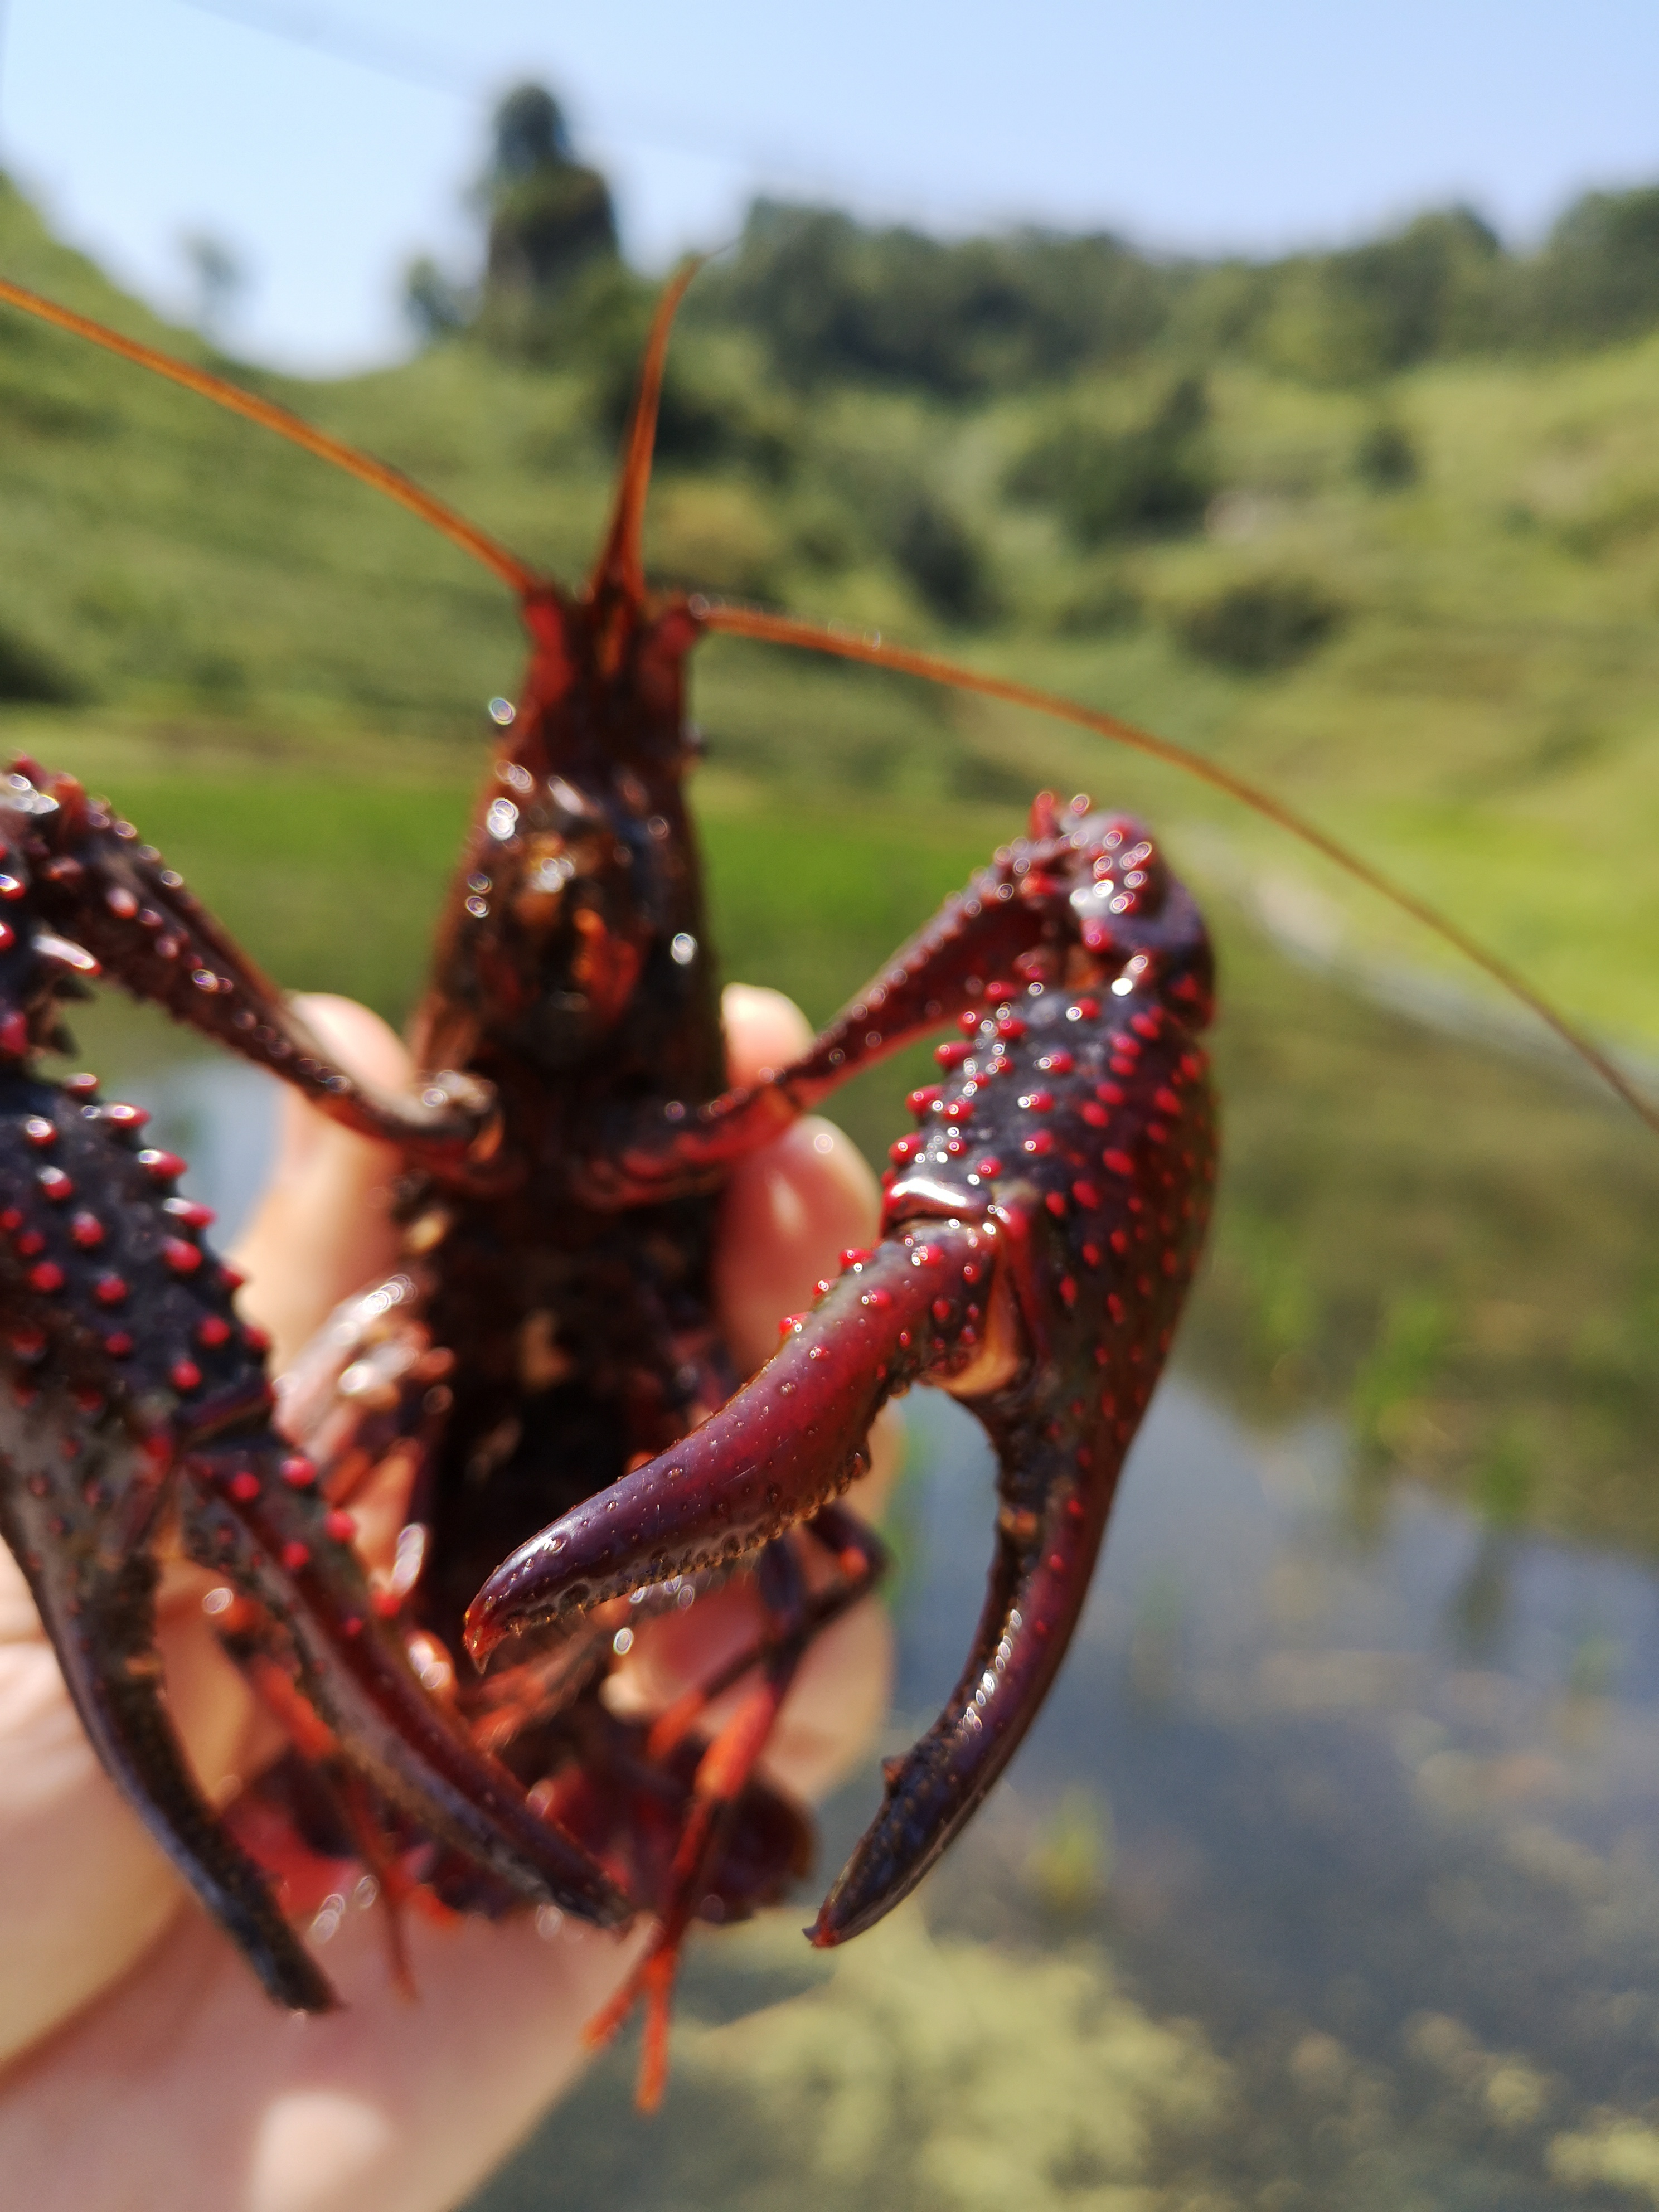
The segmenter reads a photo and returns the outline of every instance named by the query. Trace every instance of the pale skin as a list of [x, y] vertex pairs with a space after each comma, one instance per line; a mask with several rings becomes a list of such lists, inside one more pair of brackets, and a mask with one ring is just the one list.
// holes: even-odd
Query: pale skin
[[[17, 1569], [0, 1548], [0, 2166], [7, 2202], [54, 2212], [446, 2212], [487, 2175], [583, 2064], [582, 2025], [617, 1989], [641, 1951], [643, 1926], [616, 1938], [566, 1923], [550, 1938], [528, 1917], [407, 1928], [417, 1998], [402, 1996], [390, 1981], [378, 1911], [351, 1911], [321, 1957], [345, 2004], [336, 2014], [307, 2021], [273, 2008], [235, 1949], [195, 1905], [104, 1776], [82, 1734]], [[385, 1210], [391, 1155], [288, 1099], [276, 1178], [236, 1258], [249, 1275], [244, 1307], [272, 1332], [280, 1365], [339, 1300], [392, 1261], [396, 1247]], [[842, 1247], [873, 1237], [878, 1198], [869, 1169], [838, 1131], [811, 1119], [738, 1166], [726, 1196], [717, 1283], [723, 1322], [739, 1361], [756, 1364], [775, 1344], [778, 1316], [805, 1304]], [[819, 1793], [857, 1759], [885, 1705], [889, 1647], [884, 1615], [867, 1602], [832, 1628], [809, 1655], [766, 1762], [769, 1776], [805, 1797]], [[223, 1797], [270, 1752], [270, 1729], [214, 1639], [191, 1570], [170, 1582], [161, 1626], [172, 1707], [205, 1784]], [[750, 1601], [737, 1588], [672, 1619], [672, 1638], [641, 1638], [629, 1692], [635, 1705], [663, 1703], [745, 1636]], [[732, 1077], [739, 1081], [797, 1053], [809, 1034], [800, 1012], [775, 993], [732, 987], [725, 1004]], [[404, 1048], [378, 1018], [346, 1001], [312, 999], [304, 1010], [344, 1062], [386, 1083], [408, 1074]]]

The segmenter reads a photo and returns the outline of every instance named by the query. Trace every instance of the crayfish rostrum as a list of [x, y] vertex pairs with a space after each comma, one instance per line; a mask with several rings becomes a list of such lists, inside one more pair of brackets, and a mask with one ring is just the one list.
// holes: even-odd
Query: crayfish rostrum
[[[164, 1534], [217, 1576], [220, 1632], [289, 1730], [291, 1749], [250, 1793], [317, 1848], [365, 1859], [390, 1902], [418, 1884], [452, 1905], [495, 1911], [539, 1899], [605, 1925], [647, 1911], [659, 1929], [641, 1976], [660, 2034], [675, 1958], [692, 1918], [734, 1917], [782, 1893], [808, 1858], [805, 1817], [754, 1772], [805, 1649], [879, 1576], [881, 1547], [841, 1503], [883, 1402], [917, 1382], [954, 1393], [986, 1425], [1001, 1469], [991, 1583], [966, 1668], [938, 1722], [887, 1773], [884, 1802], [811, 1931], [826, 1946], [867, 1928], [919, 1881], [1003, 1770], [1051, 1683], [1083, 1603], [1121, 1467], [1164, 1359], [1204, 1232], [1215, 1156], [1202, 1032], [1212, 985], [1205, 927], [1147, 831], [1127, 817], [1040, 796], [1030, 822], [794, 1061], [743, 1090], [725, 1089], [723, 1042], [684, 786], [696, 754], [684, 700], [686, 659], [702, 630], [750, 618], [645, 586], [640, 537], [671, 297], [653, 331], [611, 528], [591, 584], [573, 594], [537, 577], [379, 465], [343, 457], [485, 556], [520, 592], [532, 657], [469, 829], [412, 1040], [423, 1079], [410, 1097], [377, 1093], [340, 1066], [132, 827], [65, 776], [20, 760], [0, 787], [0, 1526], [25, 1571], [88, 1730], [112, 1776], [281, 2004], [325, 2008], [330, 1986], [276, 1904], [246, 1819], [228, 1826], [205, 1803], [171, 1729], [154, 1645], [155, 1547]], [[64, 998], [100, 972], [302, 1091], [329, 1115], [399, 1148], [401, 1261], [342, 1310], [301, 1360], [277, 1428], [264, 1354], [169, 1154], [147, 1145], [140, 1111], [37, 1072]], [[912, 1095], [916, 1130], [894, 1145], [878, 1243], [852, 1252], [758, 1373], [741, 1385], [711, 1318], [710, 1245], [717, 1195], [730, 1165], [876, 1058], [940, 1030], [939, 1081]], [[604, 1694], [625, 1624], [735, 1572], [755, 1577], [764, 1632], [684, 1710], [653, 1723], [622, 1716]], [[391, 1486], [402, 1504], [397, 1572], [370, 1584], [352, 1504]], [[225, 398], [213, 381], [49, 309], [57, 319]], [[704, 1731], [707, 1701], [747, 1678], [736, 1719]], [[329, 449], [269, 404], [232, 394], [246, 412]], [[441, 1699], [422, 1686], [434, 1645], [454, 1686]]]

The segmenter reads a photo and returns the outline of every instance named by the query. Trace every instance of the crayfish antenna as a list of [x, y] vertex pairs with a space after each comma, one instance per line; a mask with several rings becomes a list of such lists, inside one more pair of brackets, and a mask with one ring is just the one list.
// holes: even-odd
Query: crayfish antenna
[[525, 562], [398, 471], [317, 428], [292, 411], [216, 375], [141, 343], [30, 290], [0, 277], [0, 302], [76, 337], [249, 420], [374, 488], [420, 517], [490, 570], [523, 598], [542, 580]]
[[1659, 1134], [1659, 1106], [1644, 1096], [1605, 1051], [1523, 976], [1438, 908], [1394, 879], [1273, 793], [1192, 749], [1059, 694], [890, 643], [873, 635], [694, 596], [691, 614], [702, 629], [894, 670], [932, 683], [1029, 709], [1085, 728], [1204, 782], [1300, 841], [1447, 944], [1528, 1010], [1655, 1133]]
[[596, 599], [611, 591], [636, 606], [645, 593], [642, 550], [644, 512], [649, 489], [667, 349], [674, 317], [688, 288], [707, 257], [689, 257], [669, 281], [657, 301], [636, 387], [623, 468], [617, 488], [611, 525], [590, 584], [590, 596]]

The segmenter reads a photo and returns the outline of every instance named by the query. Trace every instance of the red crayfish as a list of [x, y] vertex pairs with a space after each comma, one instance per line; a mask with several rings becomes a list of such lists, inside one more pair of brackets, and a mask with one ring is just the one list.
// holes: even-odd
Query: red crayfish
[[[1202, 1043], [1213, 984], [1205, 926], [1147, 831], [1125, 817], [1038, 797], [1028, 835], [1002, 849], [790, 1066], [729, 1091], [684, 785], [696, 751], [684, 707], [687, 655], [711, 628], [876, 660], [1066, 714], [1185, 763], [1333, 850], [1263, 794], [1107, 717], [875, 642], [645, 587], [641, 535], [672, 287], [650, 338], [611, 530], [590, 585], [574, 595], [542, 579], [401, 477], [250, 396], [2, 283], [0, 297], [197, 388], [355, 471], [441, 526], [520, 593], [532, 659], [469, 830], [413, 1038], [422, 1084], [412, 1097], [374, 1093], [331, 1058], [154, 850], [70, 778], [18, 761], [0, 789], [0, 1528], [24, 1569], [88, 1731], [111, 1773], [279, 2003], [323, 2009], [331, 1991], [249, 1849], [204, 1800], [169, 1724], [154, 1644], [155, 1546], [165, 1530], [222, 1579], [221, 1633], [289, 1727], [293, 1749], [255, 1790], [309, 1840], [465, 1908], [544, 1900], [606, 1925], [648, 1911], [659, 1933], [632, 1990], [651, 1996], [653, 2094], [675, 1960], [692, 1918], [734, 1917], [781, 1895], [807, 1859], [805, 1819], [753, 1771], [807, 1644], [878, 1577], [881, 1546], [840, 1504], [884, 1401], [920, 1382], [951, 1390], [989, 1431], [1000, 1464], [994, 1564], [968, 1664], [938, 1721], [887, 1772], [883, 1802], [811, 1930], [827, 1946], [869, 1927], [919, 1881], [1001, 1773], [1053, 1680], [1083, 1603], [1123, 1460], [1164, 1362], [1202, 1240], [1215, 1169], [1213, 1111]], [[101, 972], [298, 1088], [332, 1117], [400, 1148], [402, 1261], [343, 1310], [303, 1358], [278, 1431], [264, 1352], [168, 1154], [145, 1144], [143, 1113], [36, 1072], [64, 996]], [[711, 1319], [710, 1246], [716, 1194], [729, 1165], [876, 1058], [949, 1024], [938, 1082], [912, 1095], [917, 1130], [894, 1145], [878, 1245], [852, 1253], [758, 1374], [741, 1386]], [[765, 1632], [685, 1710], [651, 1724], [618, 1717], [601, 1695], [625, 1624], [737, 1571], [757, 1577]], [[353, 1498], [391, 1480], [404, 1502], [398, 1576], [376, 1591], [354, 1546]], [[429, 1696], [409, 1656], [413, 1642], [454, 1662], [454, 1696]], [[706, 1703], [746, 1675], [754, 1692], [705, 1739]]]

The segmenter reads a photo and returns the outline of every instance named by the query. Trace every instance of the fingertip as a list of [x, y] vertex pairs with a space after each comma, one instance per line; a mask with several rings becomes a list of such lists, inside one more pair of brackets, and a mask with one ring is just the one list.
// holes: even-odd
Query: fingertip
[[819, 1116], [806, 1116], [772, 1143], [735, 1165], [723, 1197], [714, 1272], [717, 1308], [735, 1360], [744, 1370], [758, 1365], [775, 1346], [779, 1320], [811, 1303], [816, 1280], [836, 1273], [840, 1250], [871, 1241], [879, 1220], [879, 1189], [867, 1164], [846, 1134]]
[[757, 1081], [801, 1055], [811, 1042], [812, 1028], [800, 1008], [783, 993], [769, 988], [735, 983], [727, 986], [722, 995], [722, 1018], [727, 1049], [728, 1080], [735, 1086]]
[[297, 994], [290, 1002], [295, 1012], [322, 1044], [352, 1073], [378, 1086], [395, 1090], [406, 1086], [412, 1069], [412, 1059], [406, 1043], [379, 1014], [360, 1003], [332, 993]]
[[[266, 1192], [232, 1257], [247, 1279], [240, 1303], [244, 1312], [272, 1336], [275, 1369], [286, 1368], [335, 1304], [394, 1259], [398, 1243], [389, 1212], [390, 1183], [400, 1163], [398, 1149], [340, 1127], [300, 1093], [284, 1088], [277, 1150]], [[411, 1064], [407, 1048], [389, 1025], [370, 1009], [334, 994], [312, 994], [294, 1000], [295, 1012], [330, 1056], [377, 1089], [398, 1090], [406, 1085]]]

